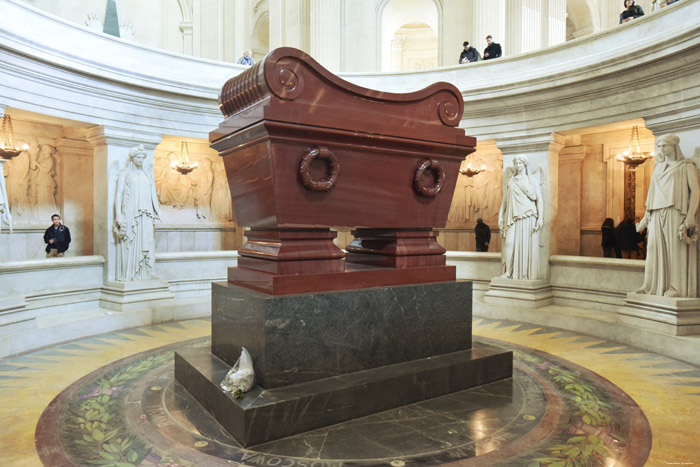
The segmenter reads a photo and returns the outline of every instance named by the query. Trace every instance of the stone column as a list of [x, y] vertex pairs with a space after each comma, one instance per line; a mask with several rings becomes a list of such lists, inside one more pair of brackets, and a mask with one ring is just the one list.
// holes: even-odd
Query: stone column
[[216, 60], [223, 60], [223, 0], [193, 0], [193, 55], [201, 57]]
[[533, 308], [552, 304], [552, 295], [549, 283], [549, 257], [556, 253], [557, 239], [558, 191], [559, 154], [564, 145], [564, 137], [556, 133], [543, 134], [496, 141], [504, 156], [504, 172], [513, 165], [515, 155], [526, 155], [528, 159], [528, 169], [531, 174], [539, 167], [544, 169], [546, 177], [542, 191], [544, 202], [544, 224], [540, 233], [541, 237], [538, 250], [540, 271], [536, 280], [521, 280], [497, 278], [492, 279], [484, 300], [488, 303]]
[[131, 148], [142, 144], [149, 154], [143, 165], [153, 171], [153, 151], [160, 140], [151, 135], [138, 135], [128, 134], [118, 129], [102, 126], [95, 126], [86, 130], [86, 138], [93, 148], [94, 152], [93, 182], [94, 186], [93, 211], [94, 254], [103, 256], [105, 260], [103, 274], [104, 283], [101, 300], [102, 307], [119, 311], [125, 311], [159, 305], [169, 305], [174, 295], [169, 292], [167, 283], [156, 280], [149, 281], [115, 282], [117, 246], [113, 230], [115, 214], [115, 199], [117, 179], [120, 170], [125, 167], [129, 159], [128, 153]]
[[560, 190], [558, 197], [559, 213], [556, 225], [557, 235], [556, 253], [566, 255], [581, 255], [581, 193], [583, 169], [583, 161], [586, 156], [586, 146], [569, 146], [563, 148], [559, 155], [559, 183], [567, 189]]
[[336, 74], [340, 70], [341, 58], [341, 0], [310, 0], [310, 54], [315, 59], [323, 66]]
[[226, 16], [226, 22], [224, 30], [226, 48], [224, 52], [225, 60], [231, 62], [236, 62], [242, 55], [245, 50], [252, 49], [253, 45], [251, 35], [252, 26], [250, 22], [252, 11], [249, 0], [234, 0], [234, 2], [225, 2]]
[[472, 44], [479, 52], [483, 57], [483, 52], [487, 45], [485, 39], [487, 35], [492, 35], [494, 42], [501, 44], [504, 54], [513, 54], [510, 50], [506, 48], [506, 29], [506, 0], [473, 0], [473, 28], [474, 34], [470, 40]]
[[542, 0], [542, 30], [542, 47], [552, 46], [566, 41], [566, 0]]
[[293, 47], [308, 52], [309, 48], [309, 0], [269, 0], [269, 16], [270, 48], [271, 50], [278, 47], [285, 46]]
[[377, 38], [377, 32], [373, 22], [368, 25], [368, 18], [373, 21], [375, 13], [375, 2], [371, 0], [354, 0], [343, 2], [341, 7], [343, 11], [342, 16], [343, 26], [341, 30], [342, 38], [341, 71], [364, 72], [380, 70], [379, 58], [382, 53], [378, 53]]
[[514, 55], [539, 49], [542, 45], [542, 0], [507, 0], [506, 7], [506, 20], [507, 34], [505, 44], [508, 55]]

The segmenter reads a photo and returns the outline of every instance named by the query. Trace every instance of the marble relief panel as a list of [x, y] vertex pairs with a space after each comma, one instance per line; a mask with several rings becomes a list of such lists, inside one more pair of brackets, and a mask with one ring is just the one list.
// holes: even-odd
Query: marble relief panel
[[478, 147], [475, 153], [467, 157], [461, 168], [486, 166], [485, 171], [470, 177], [460, 174], [456, 186], [446, 228], [473, 228], [477, 219], [481, 218], [493, 229], [497, 226], [499, 209], [501, 200], [503, 173], [503, 158], [502, 154], [491, 149], [484, 150]]
[[155, 176], [157, 195], [163, 211], [163, 224], [192, 223], [231, 223], [235, 222], [225, 169], [221, 160], [216, 154], [191, 154], [190, 159], [198, 164], [198, 168], [187, 174], [182, 174], [172, 168], [171, 164], [178, 161], [180, 157], [177, 151], [160, 151], [156, 148], [155, 159]]
[[[59, 211], [57, 200], [58, 189], [57, 176], [58, 164], [57, 164], [55, 144], [47, 142], [39, 142], [39, 138], [34, 137], [28, 150], [6, 163], [6, 184], [10, 207], [15, 222], [19, 224], [36, 221], [46, 221], [54, 213]], [[51, 221], [47, 221], [47, 226]]]
[[205, 251], [235, 249], [240, 245], [235, 238], [237, 231], [228, 184], [223, 162], [216, 152], [210, 149], [206, 142], [189, 141], [189, 159], [199, 165], [191, 173], [183, 174], [172, 168], [172, 164], [181, 160], [181, 141], [173, 139], [164, 139], [154, 152], [154, 174], [157, 194], [161, 209], [161, 222], [156, 225], [156, 248], [158, 252]]

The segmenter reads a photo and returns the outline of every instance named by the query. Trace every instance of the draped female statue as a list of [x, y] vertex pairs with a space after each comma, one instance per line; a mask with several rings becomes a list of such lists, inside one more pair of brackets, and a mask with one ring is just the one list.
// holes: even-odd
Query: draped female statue
[[152, 176], [144, 170], [143, 163], [146, 157], [146, 153], [142, 145], [131, 149], [126, 167], [119, 172], [115, 199], [115, 216], [114, 231], [117, 243], [117, 253], [116, 262], [117, 266], [116, 281], [146, 280], [155, 278], [155, 244], [154, 219], [160, 219], [160, 209]]
[[657, 153], [646, 202], [646, 211], [644, 217], [637, 226], [637, 232], [648, 228], [647, 254], [644, 283], [637, 293], [674, 297], [682, 297], [695, 298], [699, 297], [698, 252], [697, 241], [700, 234], [697, 217], [700, 200], [700, 189], [698, 171], [698, 161], [685, 158], [679, 146], [679, 138], [675, 135], [665, 135], [657, 139]]
[[512, 168], [508, 168], [504, 175], [503, 193], [498, 223], [502, 238], [502, 251], [503, 273], [502, 278], [514, 279], [535, 280], [540, 278], [540, 231], [543, 225], [544, 215], [544, 202], [541, 185], [544, 180], [544, 171], [539, 167], [531, 174], [528, 169], [528, 160], [526, 156], [520, 155], [514, 158]]

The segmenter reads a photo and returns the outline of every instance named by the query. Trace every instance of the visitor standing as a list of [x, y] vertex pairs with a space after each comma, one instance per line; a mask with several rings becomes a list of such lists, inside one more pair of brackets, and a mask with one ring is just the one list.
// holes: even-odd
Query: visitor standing
[[643, 9], [635, 4], [635, 0], [624, 0], [625, 10], [619, 14], [620, 24], [626, 23], [644, 15]]
[[487, 60], [502, 57], [502, 50], [500, 44], [494, 42], [491, 35], [486, 36], [487, 45], [488, 44], [484, 52], [484, 60]]
[[476, 252], [486, 252], [488, 251], [491, 235], [490, 227], [484, 223], [482, 219], [479, 218], [475, 227], [476, 247]]
[[611, 218], [606, 218], [601, 227], [601, 232], [602, 240], [601, 244], [603, 251], [604, 257], [608, 257], [612, 258], [616, 256], [615, 253], [616, 240], [615, 231], [614, 220]]
[[464, 41], [463, 46], [464, 50], [461, 52], [460, 57], [459, 63], [462, 64], [479, 61], [481, 58], [478, 52], [475, 48], [471, 47], [468, 41]]
[[47, 258], [56, 257], [63, 257], [68, 248], [71, 241], [70, 231], [67, 226], [62, 225], [60, 216], [56, 214], [51, 215], [52, 225], [46, 229], [44, 236], [44, 240], [47, 245], [45, 250]]
[[251, 66], [255, 64], [255, 62], [253, 58], [252, 57], [252, 50], [248, 50], [244, 51], [243, 55], [237, 62], [237, 64], [243, 64], [241, 65]]

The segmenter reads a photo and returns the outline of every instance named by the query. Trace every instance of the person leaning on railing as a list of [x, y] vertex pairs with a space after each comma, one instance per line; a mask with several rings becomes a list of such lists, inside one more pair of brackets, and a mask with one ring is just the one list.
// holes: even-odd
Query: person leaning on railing
[[625, 9], [620, 14], [620, 24], [626, 23], [644, 15], [643, 9], [640, 6], [636, 5], [634, 0], [624, 0], [624, 4]]

